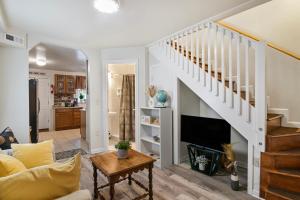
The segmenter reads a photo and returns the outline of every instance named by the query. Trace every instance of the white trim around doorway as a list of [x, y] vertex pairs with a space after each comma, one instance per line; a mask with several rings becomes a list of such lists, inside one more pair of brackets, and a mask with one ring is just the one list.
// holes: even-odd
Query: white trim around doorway
[[103, 126], [105, 131], [104, 138], [105, 149], [108, 150], [109, 145], [108, 124], [108, 72], [108, 65], [111, 64], [131, 64], [135, 65], [135, 86], [136, 84], [135, 91], [135, 103], [136, 101], [135, 108], [135, 137], [136, 147], [138, 151], [140, 149], [139, 138], [139, 125], [138, 127], [139, 121], [139, 108], [138, 110], [140, 104], [139, 99], [140, 82], [139, 75], [140, 77], [139, 60], [137, 59], [124, 59], [122, 60], [104, 60], [103, 63], [104, 68], [103, 95], [103, 111], [105, 111], [103, 114]]

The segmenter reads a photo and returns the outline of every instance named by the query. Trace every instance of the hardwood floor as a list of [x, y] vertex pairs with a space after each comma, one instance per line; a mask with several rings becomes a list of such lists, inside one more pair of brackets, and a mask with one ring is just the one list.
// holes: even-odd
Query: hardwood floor
[[86, 151], [86, 147], [84, 145], [84, 141], [81, 140], [80, 129], [69, 129], [71, 130], [56, 131], [44, 132], [40, 132], [39, 135], [39, 142], [41, 142], [47, 140], [53, 139], [54, 143], [54, 148], [55, 152], [60, 152], [67, 151], [69, 150], [82, 148], [83, 149]]
[[[240, 191], [236, 192], [231, 190], [230, 185], [224, 183], [213, 178], [191, 170], [183, 167], [175, 165], [167, 169], [161, 170], [154, 167], [153, 174], [154, 200], [159, 200], [245, 200], [254, 200], [254, 198], [249, 195], [244, 191]], [[144, 192], [136, 185], [129, 186], [125, 180], [115, 186], [115, 200], [128, 200], [137, 196]], [[89, 189], [92, 194], [93, 192], [93, 180], [92, 167], [87, 155], [82, 157], [81, 184], [81, 189]], [[148, 177], [147, 171], [132, 175], [139, 181], [147, 185]], [[103, 175], [99, 174], [98, 181], [101, 185], [107, 182]], [[109, 191], [104, 189], [104, 196], [108, 198]]]
[[[212, 177], [207, 176], [189, 169], [188, 165], [183, 164], [179, 166], [173, 166], [167, 169], [161, 170], [157, 168], [154, 168], [153, 173], [153, 178], [154, 200], [253, 200], [256, 199], [247, 194], [246, 191], [232, 191], [228, 182], [229, 177], [225, 176], [221, 177], [216, 176]], [[54, 139], [55, 148], [55, 152], [59, 152], [73, 149], [80, 148], [80, 136], [78, 128], [71, 130], [48, 132], [40, 133], [40, 141], [51, 139]], [[129, 200], [145, 192], [141, 188], [134, 184], [130, 186], [125, 182], [121, 182], [115, 186], [115, 200]], [[89, 189], [93, 195], [93, 171], [91, 163], [89, 159], [90, 154], [82, 156], [81, 177], [81, 189]], [[147, 171], [132, 175], [139, 181], [147, 185], [148, 181], [148, 175]], [[99, 184], [107, 183], [107, 182], [103, 175], [99, 174], [98, 178]], [[109, 190], [104, 190], [104, 196], [108, 199]], [[111, 145], [115, 142], [113, 139]]]

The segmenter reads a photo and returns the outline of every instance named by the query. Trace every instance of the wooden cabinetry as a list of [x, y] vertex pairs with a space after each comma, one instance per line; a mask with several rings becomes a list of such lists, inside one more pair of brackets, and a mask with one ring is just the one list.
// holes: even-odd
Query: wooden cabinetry
[[76, 80], [75, 76], [73, 76], [67, 75], [65, 79], [66, 81], [66, 87], [65, 85], [66, 90], [65, 93], [68, 94], [74, 94], [75, 92], [75, 80]]
[[64, 94], [65, 92], [65, 77], [66, 76], [62, 75], [55, 74], [55, 94]]
[[84, 76], [76, 76], [76, 87], [75, 85], [76, 89], [86, 89], [86, 77]]
[[80, 128], [81, 120], [80, 109], [74, 109], [73, 112], [73, 122], [74, 128]]
[[56, 131], [60, 130], [64, 130], [71, 129], [80, 128], [81, 118], [80, 113], [80, 109], [83, 109], [81, 108], [57, 108], [59, 109], [55, 109], [55, 129]]
[[55, 74], [55, 94], [61, 95], [66, 94], [73, 94], [75, 93], [76, 85], [76, 76], [67, 75], [63, 75]]

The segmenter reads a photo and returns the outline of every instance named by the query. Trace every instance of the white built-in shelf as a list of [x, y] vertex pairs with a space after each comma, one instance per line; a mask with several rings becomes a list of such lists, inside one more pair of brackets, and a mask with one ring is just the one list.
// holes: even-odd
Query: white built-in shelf
[[141, 107], [141, 109], [148, 110], [158, 110], [162, 108], [150, 107]]
[[141, 139], [142, 140], [146, 142], [148, 142], [156, 145], [160, 145], [160, 142], [156, 142], [152, 137], [146, 136], [142, 136]]
[[153, 124], [145, 123], [141, 123], [141, 125], [153, 127], [158, 128], [160, 128], [160, 125]]
[[[152, 158], [156, 159], [155, 166], [161, 168], [163, 168], [171, 166], [173, 162], [172, 133], [172, 108], [162, 108], [140, 107], [140, 117], [141, 117], [139, 126], [140, 126], [139, 136], [140, 148], [141, 152], [148, 155], [153, 154]], [[156, 119], [160, 124], [153, 124], [142, 122], [141, 119], [145, 116]], [[157, 135], [160, 139], [158, 143], [152, 138]]]

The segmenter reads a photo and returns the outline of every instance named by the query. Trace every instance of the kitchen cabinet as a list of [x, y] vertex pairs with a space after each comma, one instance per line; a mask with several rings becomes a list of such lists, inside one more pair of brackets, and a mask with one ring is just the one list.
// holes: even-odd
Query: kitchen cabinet
[[86, 89], [86, 77], [84, 76], [76, 76], [76, 89]]
[[55, 129], [56, 131], [60, 130], [64, 130], [71, 129], [80, 128], [81, 120], [80, 110], [83, 108], [79, 107], [76, 107], [72, 108], [72, 107], [70, 108], [56, 108], [55, 111]]
[[68, 75], [64, 76], [67, 78], [65, 78], [66, 82], [66, 87], [65, 85], [66, 90], [65, 93], [68, 94], [75, 94], [75, 83], [76, 79], [75, 76]]
[[73, 122], [74, 128], [80, 128], [81, 120], [80, 109], [74, 109], [73, 112]]
[[67, 75], [63, 75], [55, 74], [55, 94], [58, 95], [66, 95], [75, 94], [76, 87], [76, 78], [75, 76]]
[[65, 76], [63, 75], [55, 74], [55, 94], [65, 94]]

